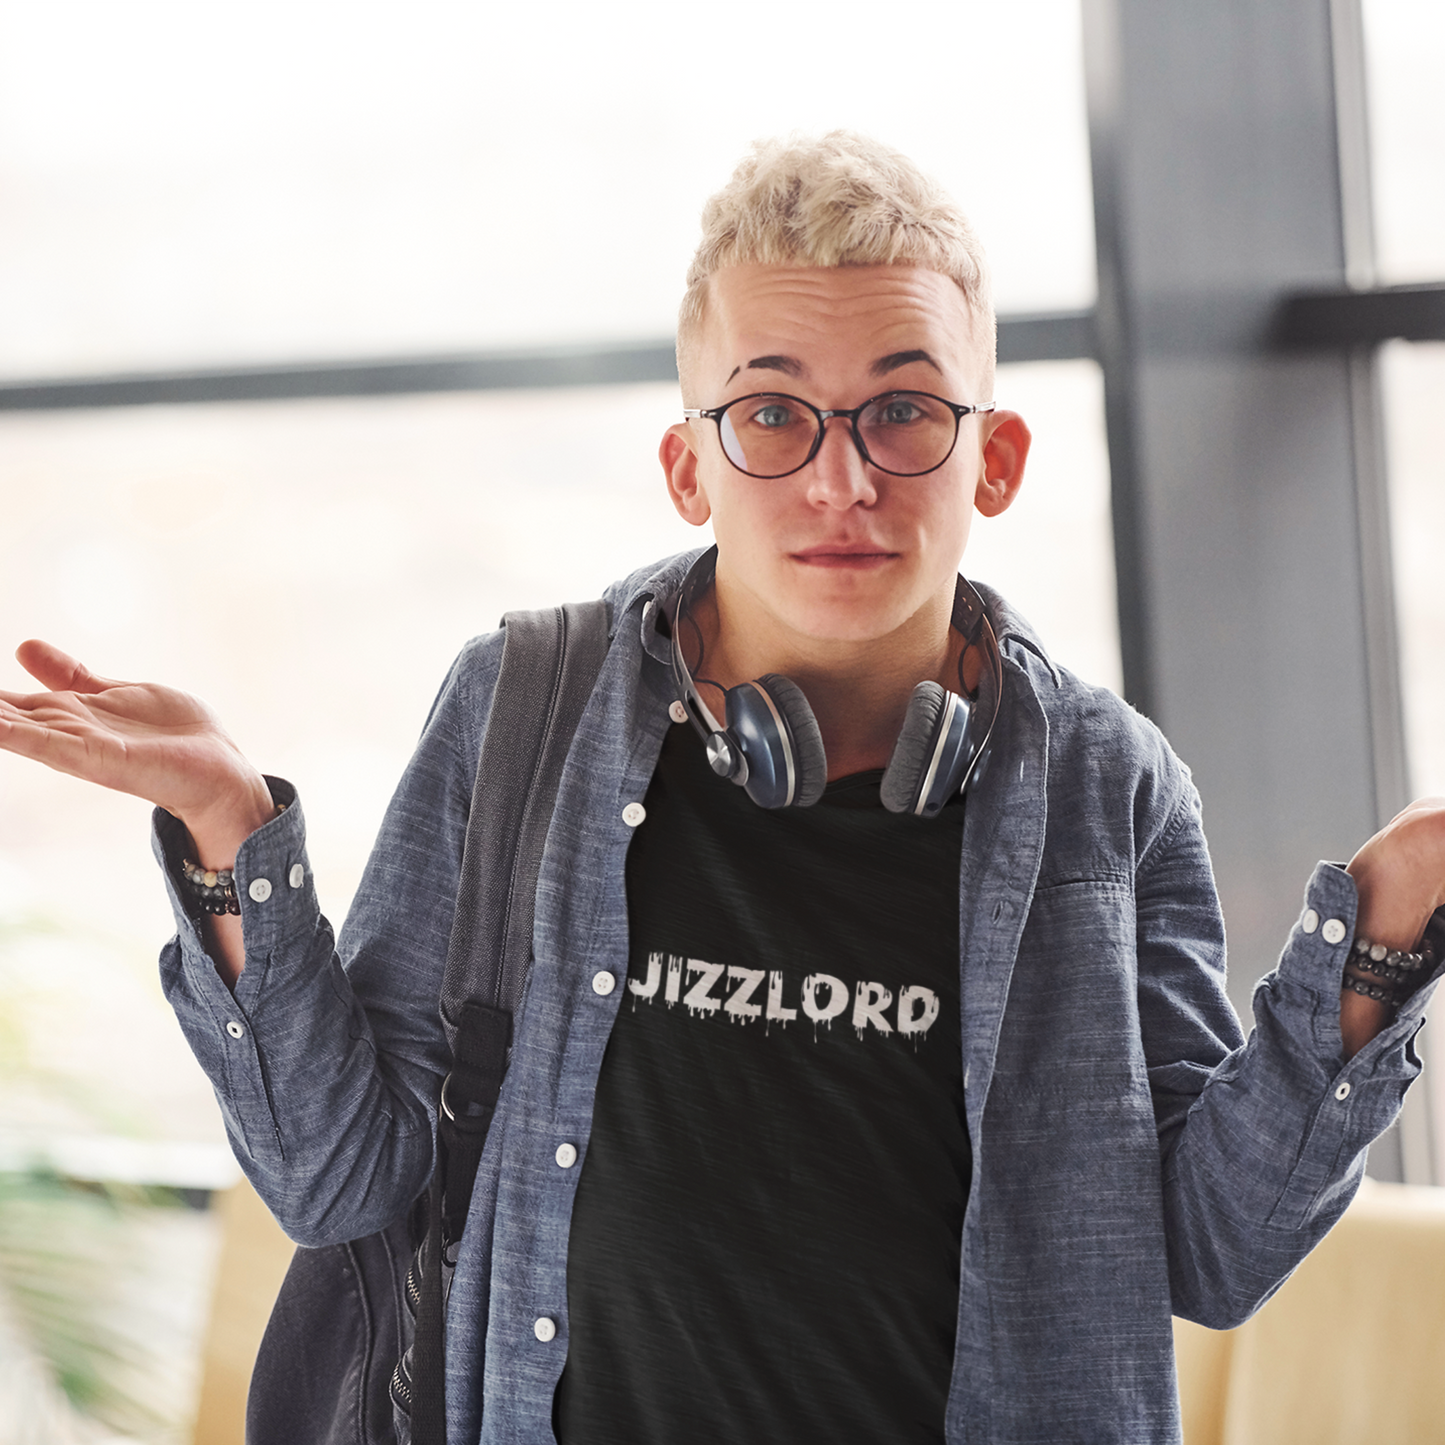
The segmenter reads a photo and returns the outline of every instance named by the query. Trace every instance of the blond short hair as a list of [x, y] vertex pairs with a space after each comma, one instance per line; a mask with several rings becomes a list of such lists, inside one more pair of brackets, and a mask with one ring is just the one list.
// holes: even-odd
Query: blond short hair
[[702, 237], [689, 268], [677, 333], [678, 367], [687, 394], [711, 276], [721, 269], [738, 264], [789, 264], [817, 266], [904, 264], [935, 270], [957, 283], [979, 328], [979, 342], [986, 350], [985, 381], [991, 386], [996, 329], [988, 269], [982, 246], [970, 222], [939, 186], [902, 153], [855, 133], [837, 129], [818, 139], [797, 136], [756, 142], [726, 185], [707, 202], [702, 213]]

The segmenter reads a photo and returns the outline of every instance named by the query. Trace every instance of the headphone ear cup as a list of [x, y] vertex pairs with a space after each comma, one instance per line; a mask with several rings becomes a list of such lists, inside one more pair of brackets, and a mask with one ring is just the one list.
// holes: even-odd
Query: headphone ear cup
[[786, 723], [791, 739], [795, 774], [793, 806], [812, 806], [821, 797], [827, 782], [827, 762], [820, 730], [812, 710], [800, 688], [790, 678], [777, 674], [767, 674], [755, 680], [755, 685], [765, 691]]
[[887, 810], [897, 813], [912, 813], [917, 809], [922, 781], [938, 743], [938, 729], [944, 717], [948, 694], [939, 683], [927, 680], [915, 685], [903, 725], [898, 736], [880, 786], [881, 801]]

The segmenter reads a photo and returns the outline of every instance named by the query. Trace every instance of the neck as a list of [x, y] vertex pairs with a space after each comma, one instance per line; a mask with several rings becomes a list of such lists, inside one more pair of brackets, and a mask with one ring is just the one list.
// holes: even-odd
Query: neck
[[[715, 589], [701, 600], [695, 614], [705, 646], [704, 676], [727, 689], [771, 672], [787, 676], [801, 688], [818, 722], [828, 760], [829, 780], [887, 765], [904, 719], [915, 684], [929, 678], [956, 692], [962, 639], [951, 628], [952, 595], [934, 599], [892, 634], [855, 642], [794, 635], [769, 618], [752, 618]], [[721, 715], [720, 696], [713, 687], [702, 689], [708, 704]]]

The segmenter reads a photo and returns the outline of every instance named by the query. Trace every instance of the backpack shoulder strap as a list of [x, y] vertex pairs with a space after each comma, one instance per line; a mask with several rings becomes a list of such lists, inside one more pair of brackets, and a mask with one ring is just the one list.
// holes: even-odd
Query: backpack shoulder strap
[[453, 1062], [442, 1088], [438, 1118], [437, 1168], [427, 1203], [427, 1231], [413, 1268], [417, 1303], [412, 1357], [397, 1367], [407, 1375], [414, 1445], [445, 1445], [442, 1263], [464, 1227], [478, 1165], [508, 1062], [514, 1013], [520, 1006], [530, 972], [536, 892], [545, 842], [570, 744], [607, 652], [609, 616], [604, 601], [506, 615], [503, 658], [482, 743], [465, 841], [460, 884], [439, 1003]]
[[463, 1009], [469, 1002], [514, 1013], [520, 1003], [530, 970], [536, 887], [546, 838], [568, 750], [607, 650], [607, 606], [601, 601], [506, 614], [504, 653], [479, 759], [467, 831], [460, 884], [441, 995], [441, 1016], [454, 1052]]

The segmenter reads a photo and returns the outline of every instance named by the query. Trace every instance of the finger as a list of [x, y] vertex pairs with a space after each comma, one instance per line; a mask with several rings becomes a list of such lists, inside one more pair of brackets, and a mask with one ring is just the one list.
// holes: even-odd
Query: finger
[[16, 658], [27, 671], [51, 691], [67, 691], [90, 694], [118, 685], [115, 681], [98, 677], [76, 659], [50, 644], [38, 639], [31, 639], [22, 643], [16, 652]]
[[0, 749], [40, 762], [58, 771], [84, 777], [89, 750], [82, 739], [33, 720], [21, 712], [0, 702]]

